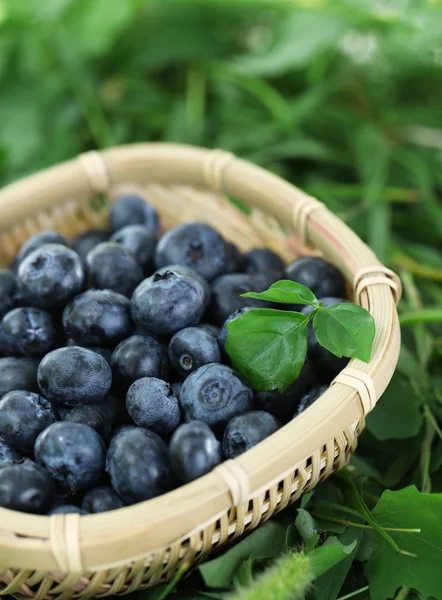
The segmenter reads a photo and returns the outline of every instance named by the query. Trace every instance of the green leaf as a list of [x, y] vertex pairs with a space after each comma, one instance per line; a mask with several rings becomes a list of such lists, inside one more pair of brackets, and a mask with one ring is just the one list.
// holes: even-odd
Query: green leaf
[[251, 556], [242, 562], [241, 564], [235, 572], [233, 577], [233, 581], [234, 585], [237, 589], [249, 586], [253, 581], [253, 568], [257, 558]]
[[234, 574], [242, 563], [250, 557], [261, 558], [272, 558], [278, 556], [283, 549], [285, 538], [285, 528], [276, 522], [270, 521], [234, 546], [219, 557], [200, 566], [199, 570], [207, 586], [217, 588], [226, 588], [230, 587]]
[[305, 286], [296, 282], [288, 280], [280, 280], [270, 286], [268, 290], [259, 293], [249, 292], [242, 294], [243, 297], [265, 300], [278, 303], [289, 304], [299, 304], [316, 306], [318, 302], [315, 296], [311, 290]]
[[313, 550], [317, 544], [319, 540], [319, 536], [316, 528], [315, 521], [308, 511], [302, 508], [298, 510], [298, 514], [295, 520], [295, 526], [297, 530], [301, 536], [304, 542], [306, 551], [309, 552]]
[[338, 357], [344, 356], [359, 359], [365, 362], [370, 360], [372, 346], [375, 334], [375, 326], [373, 317], [361, 306], [349, 303], [345, 303], [323, 308], [314, 316], [313, 326], [316, 337], [320, 344]]
[[328, 538], [324, 544], [314, 550], [308, 555], [311, 560], [315, 578], [319, 577], [325, 573], [330, 569], [350, 555], [357, 546], [356, 540], [347, 545], [343, 545], [336, 537], [333, 536]]
[[385, 490], [372, 514], [378, 523], [384, 527], [420, 529], [419, 533], [404, 533], [396, 532], [392, 535], [400, 548], [418, 556], [416, 557], [406, 556], [397, 552], [382, 538], [376, 536], [374, 550], [366, 566], [365, 572], [370, 585], [371, 600], [383, 600], [394, 597], [400, 587], [415, 589], [427, 596], [442, 600], [442, 571], [440, 567], [442, 554], [442, 529], [441, 524], [442, 504], [442, 494], [422, 494], [413, 485], [402, 490], [395, 492]]
[[232, 361], [233, 366], [241, 372], [256, 390], [269, 390], [277, 388], [282, 392], [297, 378], [305, 360], [307, 345], [307, 330], [308, 316], [295, 312], [270, 309], [253, 309], [228, 324], [228, 334], [226, 344], [226, 350]]
[[379, 440], [396, 439], [403, 439], [413, 437], [417, 434], [422, 425], [422, 415], [420, 407], [422, 403], [422, 398], [418, 397], [409, 384], [400, 375], [395, 375], [389, 385], [387, 389], [373, 411], [367, 415], [366, 422], [367, 429]]

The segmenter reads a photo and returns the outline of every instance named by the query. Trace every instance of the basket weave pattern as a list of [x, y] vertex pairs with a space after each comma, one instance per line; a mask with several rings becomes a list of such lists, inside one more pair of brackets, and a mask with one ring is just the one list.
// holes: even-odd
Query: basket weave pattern
[[[0, 264], [7, 265], [26, 238], [43, 229], [56, 229], [68, 237], [106, 226], [109, 206], [102, 196], [113, 199], [124, 191], [136, 191], [158, 208], [165, 229], [183, 222], [199, 220], [211, 224], [243, 250], [265, 245], [272, 248], [288, 261], [300, 254], [319, 252], [341, 269], [352, 287], [355, 299], [369, 310], [376, 321], [376, 335], [370, 364], [352, 359], [324, 395], [305, 412], [255, 448], [235, 460], [225, 462], [208, 475], [159, 498], [113, 512], [80, 517], [75, 514], [48, 517], [27, 515], [0, 508], [0, 594], [12, 594], [18, 598], [85, 598], [127, 593], [170, 580], [181, 566], [194, 564], [216, 549], [258, 526], [346, 463], [356, 447], [358, 435], [363, 427], [365, 414], [371, 410], [389, 382], [397, 362], [400, 338], [396, 307], [401, 291], [399, 278], [380, 264], [371, 250], [322, 204], [283, 180], [228, 153], [169, 144], [141, 144], [86, 154], [0, 190]], [[226, 194], [246, 203], [250, 210], [248, 215], [226, 199]]]

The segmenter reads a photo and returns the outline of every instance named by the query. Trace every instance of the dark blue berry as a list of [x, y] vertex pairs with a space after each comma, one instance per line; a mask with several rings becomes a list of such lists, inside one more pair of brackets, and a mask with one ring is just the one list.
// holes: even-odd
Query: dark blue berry
[[50, 403], [40, 395], [25, 391], [18, 390], [7, 393], [0, 401], [0, 436], [10, 447], [19, 452], [27, 454], [32, 454], [36, 438], [47, 427], [58, 420], [58, 415]]
[[50, 516], [58, 514], [76, 514], [85, 515], [89, 514], [88, 511], [84, 510], [84, 509], [77, 506], [71, 505], [61, 505], [49, 511], [48, 514]]
[[175, 382], [170, 384], [173, 392], [176, 398], [179, 400], [180, 396], [181, 389], [183, 384], [181, 383], [183, 382]]
[[144, 377], [160, 377], [161, 373], [163, 354], [163, 350], [160, 344], [152, 337], [139, 335], [134, 335], [121, 342], [113, 352], [111, 362], [114, 385], [117, 389], [125, 393], [132, 384], [137, 380]]
[[156, 234], [146, 227], [141, 225], [131, 225], [122, 228], [113, 234], [109, 241], [122, 245], [131, 252], [137, 262], [141, 267], [145, 273], [153, 268], [153, 259], [157, 241]]
[[312, 389], [306, 394], [302, 397], [294, 414], [293, 417], [294, 418], [300, 414], [310, 406], [328, 389], [329, 385], [322, 385], [316, 387]]
[[143, 200], [143, 198], [133, 194], [129, 194], [118, 198], [111, 208], [110, 219], [111, 228], [114, 232], [130, 225], [142, 225], [148, 228], [153, 234], [158, 235], [160, 228], [159, 220], [157, 211], [154, 207]]
[[137, 286], [144, 278], [142, 269], [128, 249], [119, 244], [111, 242], [105, 242], [98, 245], [87, 255], [86, 262], [88, 270], [89, 279], [91, 287], [101, 289], [108, 289], [128, 297], [130, 297]]
[[255, 393], [255, 401], [256, 407], [273, 415], [279, 420], [283, 422], [287, 422], [293, 414], [301, 398], [312, 388], [316, 385], [316, 373], [311, 359], [307, 356], [305, 362], [297, 379], [282, 393], [277, 390], [265, 391], [259, 391]]
[[166, 436], [172, 433], [179, 426], [181, 415], [179, 403], [172, 390], [169, 384], [160, 379], [152, 377], [145, 377], [134, 382], [128, 390], [126, 398], [126, 404], [129, 415], [137, 425], [148, 428], [158, 434]]
[[15, 306], [15, 298], [17, 291], [17, 285], [15, 275], [9, 270], [5, 269], [0, 269], [0, 319]]
[[217, 324], [222, 325], [230, 315], [236, 311], [247, 306], [254, 307], [269, 307], [269, 302], [243, 297], [240, 296], [247, 292], [260, 292], [268, 288], [263, 274], [254, 275], [248, 274], [231, 274], [222, 276], [214, 281], [212, 287], [212, 317]]
[[200, 323], [195, 326], [206, 331], [212, 335], [215, 339], [217, 339], [220, 332], [220, 328], [217, 326], [213, 324], [205, 322]]
[[[319, 380], [328, 384], [348, 363], [350, 358], [344, 357], [340, 358], [336, 356], [319, 344], [315, 335], [312, 320], [308, 325], [308, 342], [307, 351], [309, 356], [311, 357], [315, 364]], [[326, 307], [349, 302], [343, 298], [328, 297], [326, 298], [320, 298], [320, 302]], [[314, 307], [306, 306], [300, 311], [304, 314], [310, 314]]]
[[38, 360], [31, 358], [16, 358], [9, 357], [5, 358], [0, 358], [0, 398], [8, 392], [20, 389], [33, 392], [38, 392], [39, 388], [37, 382], [37, 378]]
[[321, 258], [317, 257], [306, 256], [297, 259], [286, 267], [286, 271], [285, 278], [299, 283], [311, 289], [317, 298], [330, 297], [346, 297], [346, 287], [344, 278], [340, 271], [333, 265]]
[[79, 236], [74, 240], [72, 245], [74, 249], [83, 261], [85, 261], [88, 254], [94, 247], [101, 243], [108, 241], [109, 237], [109, 233], [107, 231], [97, 230], [93, 230], [85, 233]]
[[21, 247], [16, 258], [18, 264], [22, 262], [30, 253], [44, 245], [49, 244], [56, 244], [69, 247], [70, 245], [67, 239], [59, 233], [55, 231], [47, 230], [49, 231], [43, 231], [36, 234], [27, 240]]
[[218, 342], [221, 348], [224, 350], [228, 334], [228, 330], [227, 326], [230, 322], [234, 320], [246, 312], [254, 308], [250, 306], [246, 306], [239, 309], [232, 313], [226, 320], [222, 326], [219, 332], [218, 337]]
[[227, 264], [227, 254], [224, 240], [216, 230], [204, 223], [186, 223], [166, 232], [160, 240], [157, 246], [155, 260], [157, 268], [165, 267], [175, 264], [180, 264], [188, 266], [195, 270], [209, 282], [225, 272]]
[[172, 475], [172, 470], [167, 446], [159, 436], [147, 429], [127, 426], [119, 431], [111, 441], [106, 460], [106, 468], [110, 476], [113, 487], [127, 504], [134, 504], [160, 495], [172, 489], [173, 484]]
[[285, 269], [285, 265], [281, 257], [269, 248], [257, 248], [250, 251], [244, 255], [245, 266], [244, 271], [250, 274], [262, 274], [269, 278], [269, 285], [274, 282], [283, 278]]
[[133, 318], [136, 324], [144, 327], [153, 333], [159, 335], [170, 335], [185, 327], [196, 325], [202, 317], [205, 308], [203, 288], [199, 282], [191, 278], [180, 275], [171, 271], [167, 271], [163, 274], [156, 273], [141, 283], [133, 294], [131, 304]]
[[172, 466], [177, 478], [183, 483], [187, 483], [196, 479], [204, 475], [212, 470], [217, 465], [221, 462], [221, 447], [213, 432], [207, 424], [199, 421], [193, 421], [179, 426], [172, 436], [169, 449]]
[[154, 274], [158, 274], [163, 275], [169, 271], [176, 273], [185, 277], [189, 277], [196, 280], [202, 285], [204, 292], [204, 299], [206, 307], [210, 305], [211, 299], [211, 287], [207, 280], [192, 268], [184, 265], [179, 265], [175, 264], [169, 266], [158, 269]]
[[82, 504], [82, 509], [91, 514], [101, 513], [118, 509], [124, 507], [125, 504], [118, 494], [109, 486], [98, 486], [88, 491], [85, 495]]
[[60, 348], [51, 352], [44, 357], [38, 368], [38, 384], [43, 395], [51, 402], [58, 406], [74, 406], [99, 402], [104, 399], [110, 389], [112, 381], [112, 372], [107, 362], [99, 354], [81, 347], [74, 346], [72, 347]]
[[6, 465], [0, 469], [0, 506], [6, 508], [22, 512], [40, 514], [46, 513], [49, 508], [53, 491], [53, 486], [51, 478], [47, 472], [30, 460], [26, 460], [18, 464], [11, 463]]
[[254, 411], [237, 416], [230, 421], [225, 430], [222, 445], [223, 455], [227, 458], [233, 459], [250, 449], [278, 430], [282, 426], [279, 422], [273, 415], [263, 411]]
[[35, 445], [35, 456], [37, 463], [44, 467], [59, 484], [63, 488], [73, 493], [92, 487], [99, 481], [103, 474], [105, 461], [105, 446], [101, 438], [95, 430], [84, 424], [68, 422], [59, 422], [51, 425], [38, 436]]
[[109, 439], [112, 431], [112, 420], [110, 412], [106, 409], [105, 400], [101, 404], [81, 405], [74, 408], [69, 411], [63, 420], [67, 422], [78, 423], [90, 426], [105, 440]]
[[124, 296], [109, 290], [89, 290], [79, 295], [66, 306], [63, 315], [63, 324], [66, 334], [78, 344], [88, 346], [108, 347], [112, 348], [121, 341], [132, 334], [134, 327], [130, 312], [130, 301]]
[[84, 278], [84, 272], [82, 262], [79, 256], [71, 249], [58, 244], [47, 244], [31, 252], [21, 263], [18, 271], [17, 280], [22, 294], [31, 304], [40, 308], [55, 308], [63, 306], [76, 294], [82, 289]]
[[20, 462], [23, 457], [10, 447], [4, 440], [0, 438], [0, 468], [4, 466], [9, 463], [13, 463]]
[[210, 363], [216, 363], [220, 362], [220, 351], [217, 340], [209, 333], [203, 329], [195, 327], [188, 327], [177, 332], [172, 338], [169, 344], [169, 358], [172, 366], [180, 376], [185, 377], [203, 365]]
[[225, 243], [227, 257], [225, 273], [241, 273], [244, 269], [244, 256], [241, 252], [236, 245], [230, 242]]
[[51, 350], [56, 347], [60, 340], [60, 329], [54, 317], [44, 310], [31, 307], [13, 309], [4, 316], [0, 324], [2, 340], [9, 354], [16, 356], [41, 357]]
[[225, 365], [213, 363], [201, 367], [190, 375], [184, 382], [180, 395], [180, 401], [183, 411], [184, 420], [188, 422], [194, 420], [201, 420], [217, 430], [222, 429], [234, 416], [251, 410], [253, 406], [253, 395], [252, 391], [237, 372]]

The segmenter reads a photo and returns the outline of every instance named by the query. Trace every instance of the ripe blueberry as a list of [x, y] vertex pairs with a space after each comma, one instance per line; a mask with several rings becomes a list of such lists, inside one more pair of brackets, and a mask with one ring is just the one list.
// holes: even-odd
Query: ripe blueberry
[[172, 466], [177, 478], [183, 483], [187, 483], [196, 479], [204, 475], [212, 470], [217, 465], [221, 462], [221, 447], [218, 441], [208, 425], [199, 421], [192, 421], [179, 426], [172, 436], [170, 444], [170, 455]]
[[0, 436], [10, 447], [19, 452], [27, 454], [32, 454], [35, 441], [39, 434], [48, 426], [58, 420], [58, 415], [50, 403], [40, 395], [25, 391], [17, 390], [7, 393], [0, 401]]
[[16, 358], [9, 357], [5, 358], [0, 358], [0, 398], [8, 392], [16, 390], [24, 390], [34, 392], [39, 392], [37, 381], [38, 360], [31, 358]]
[[217, 339], [220, 346], [224, 351], [228, 334], [228, 330], [227, 326], [230, 322], [234, 320], [246, 312], [247, 312], [253, 308], [252, 306], [246, 306], [233, 312], [225, 321], [220, 330]]
[[311, 289], [317, 298], [330, 297], [346, 297], [346, 291], [345, 281], [340, 271], [333, 265], [321, 258], [317, 257], [306, 256], [297, 259], [286, 267], [285, 278], [297, 282]]
[[79, 236], [74, 240], [72, 245], [74, 249], [83, 261], [85, 261], [88, 254], [94, 247], [101, 243], [106, 242], [109, 238], [109, 234], [107, 231], [97, 230], [93, 230], [85, 233]]
[[214, 281], [212, 287], [212, 305], [211, 309], [213, 318], [217, 324], [222, 325], [230, 315], [236, 311], [247, 306], [254, 307], [268, 307], [269, 303], [265, 301], [241, 297], [241, 294], [248, 292], [261, 292], [267, 288], [265, 277], [261, 274], [233, 274], [221, 276]]
[[204, 223], [186, 223], [166, 232], [159, 241], [156, 251], [155, 260], [157, 268], [166, 267], [173, 264], [180, 264], [188, 266], [195, 270], [202, 276], [209, 281], [225, 272], [227, 263], [227, 254], [224, 240], [216, 230]]
[[31, 252], [20, 264], [17, 277], [19, 287], [25, 299], [35, 306], [41, 308], [48, 308], [61, 307], [82, 289], [84, 278], [83, 266], [80, 258], [73, 250], [59, 244], [47, 244]]
[[250, 274], [263, 274], [269, 278], [269, 285], [274, 282], [283, 278], [285, 268], [285, 264], [278, 254], [268, 248], [255, 248], [244, 255], [245, 266], [244, 271]]
[[126, 404], [128, 412], [131, 417], [137, 425], [148, 428], [158, 434], [166, 436], [172, 433], [179, 425], [181, 416], [179, 403], [172, 390], [169, 384], [162, 380], [152, 377], [145, 377], [134, 382], [128, 390], [126, 398]]
[[127, 426], [119, 431], [111, 441], [106, 460], [106, 469], [110, 476], [113, 487], [127, 504], [134, 504], [160, 495], [172, 489], [173, 484], [170, 460], [167, 446], [159, 436], [147, 429]]
[[105, 440], [109, 439], [112, 431], [112, 420], [110, 412], [106, 408], [106, 404], [104, 400], [101, 404], [82, 405], [72, 408], [63, 419], [63, 421], [87, 425], [92, 428]]
[[66, 307], [63, 313], [63, 324], [66, 334], [79, 344], [85, 346], [113, 347], [132, 333], [134, 326], [130, 312], [130, 301], [124, 296], [109, 290], [89, 290], [75, 297]]
[[120, 244], [109, 242], [104, 242], [93, 248], [87, 256], [86, 261], [91, 287], [111, 290], [127, 297], [130, 297], [137, 286], [143, 279], [144, 276], [141, 268], [130, 251]]
[[9, 270], [5, 269], [0, 269], [0, 318], [14, 307], [15, 303], [15, 298], [17, 290], [17, 286], [16, 279], [13, 273]]
[[56, 349], [44, 357], [38, 368], [38, 384], [43, 395], [51, 402], [58, 406], [69, 406], [73, 407], [82, 404], [96, 403], [104, 399], [110, 389], [112, 381], [112, 373], [110, 367], [103, 357], [92, 351], [76, 346]]
[[115, 510], [124, 507], [125, 505], [123, 501], [117, 493], [109, 486], [98, 486], [86, 492], [82, 504], [82, 509], [91, 514], [100, 513]]
[[0, 469], [0, 506], [6, 508], [22, 512], [40, 514], [46, 513], [50, 505], [53, 488], [51, 478], [47, 472], [30, 460], [26, 460], [16, 464], [12, 463], [8, 464]]
[[205, 322], [200, 323], [195, 326], [206, 331], [212, 335], [215, 339], [217, 339], [220, 332], [220, 328], [214, 324]]
[[84, 510], [84, 509], [74, 505], [69, 505], [65, 504], [67, 505], [61, 505], [57, 507], [52, 509], [48, 512], [48, 516], [50, 516], [58, 514], [77, 514], [84, 515], [89, 514], [88, 511]]
[[149, 336], [134, 335], [121, 342], [114, 351], [112, 355], [111, 364], [113, 376], [113, 380], [115, 388], [125, 393], [132, 384], [137, 380], [144, 377], [160, 377], [162, 364], [163, 352], [161, 345], [153, 338]]
[[243, 271], [244, 267], [244, 257], [236, 245], [230, 242], [225, 243], [227, 257], [225, 273], [227, 274], [232, 273], [239, 273]]
[[155, 274], [142, 282], [134, 292], [131, 303], [132, 316], [136, 324], [144, 327], [153, 333], [159, 335], [165, 334], [170, 335], [183, 328], [197, 324], [201, 318], [205, 309], [203, 288], [199, 282], [191, 278], [180, 275], [171, 271], [167, 271], [163, 274]]
[[171, 383], [170, 385], [175, 396], [179, 401], [182, 384], [182, 382], [173, 382], [175, 383]]
[[180, 395], [180, 401], [182, 408], [185, 422], [196, 420], [202, 421], [220, 431], [234, 416], [253, 409], [253, 393], [238, 373], [231, 368], [222, 364], [212, 363], [201, 367], [195, 371], [184, 381]]
[[141, 267], [145, 273], [149, 270], [153, 270], [153, 258], [157, 240], [156, 234], [146, 227], [141, 225], [131, 225], [122, 228], [113, 234], [110, 241], [121, 245], [131, 252], [137, 262]]
[[169, 357], [171, 364], [180, 376], [186, 377], [192, 372], [204, 365], [210, 363], [216, 363], [220, 362], [220, 351], [217, 340], [209, 333], [203, 329], [195, 327], [189, 327], [181, 330], [174, 334], [169, 344]]
[[272, 415], [264, 411], [254, 411], [237, 416], [230, 421], [225, 430], [223, 438], [222, 447], [223, 453], [226, 458], [232, 459], [249, 450], [257, 444], [278, 430], [281, 425], [277, 419]]
[[68, 422], [58, 422], [51, 425], [38, 436], [35, 445], [35, 456], [37, 463], [46, 469], [61, 487], [73, 493], [92, 487], [99, 481], [103, 474], [106, 454], [105, 446], [101, 438], [95, 430], [84, 424]]
[[10, 447], [5, 441], [0, 438], [0, 468], [4, 466], [9, 463], [16, 463], [21, 461], [23, 457]]
[[327, 390], [329, 386], [325, 385], [321, 385], [311, 389], [308, 393], [303, 396], [299, 402], [298, 406], [293, 417], [294, 418], [300, 414], [310, 406]]
[[43, 231], [36, 234], [27, 240], [21, 247], [16, 258], [18, 264], [22, 262], [30, 253], [44, 245], [49, 244], [56, 244], [69, 247], [70, 245], [67, 239], [59, 233], [55, 231], [47, 230], [48, 231]]
[[3, 343], [9, 354], [17, 356], [41, 357], [54, 348], [59, 341], [59, 327], [54, 317], [44, 310], [31, 307], [13, 309], [4, 316], [0, 324]]
[[110, 220], [111, 227], [114, 232], [119, 230], [126, 226], [133, 225], [142, 225], [148, 228], [153, 234], [158, 235], [160, 227], [157, 210], [151, 205], [144, 201], [143, 198], [133, 194], [129, 194], [120, 197], [111, 207]]
[[166, 272], [171, 271], [185, 277], [189, 277], [196, 280], [202, 285], [204, 292], [204, 302], [206, 307], [210, 306], [211, 298], [211, 287], [207, 280], [196, 271], [190, 267], [183, 265], [179, 265], [175, 264], [169, 266], [158, 269], [154, 274], [164, 275]]

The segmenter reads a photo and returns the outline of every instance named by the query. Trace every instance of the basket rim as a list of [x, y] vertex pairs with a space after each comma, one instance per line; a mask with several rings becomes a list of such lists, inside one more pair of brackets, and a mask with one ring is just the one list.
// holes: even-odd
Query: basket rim
[[[262, 168], [223, 152], [177, 144], [148, 143], [128, 145], [91, 153], [55, 166], [11, 184], [0, 190], [0, 208], [2, 212], [2, 226], [12, 226], [19, 218], [60, 202], [66, 193], [91, 197], [127, 182], [146, 181], [189, 185], [231, 194], [262, 210], [272, 206], [273, 216], [301, 232], [302, 237], [319, 248], [342, 270], [348, 281], [353, 281], [363, 269], [376, 275], [371, 284], [363, 285], [358, 299], [373, 315], [376, 325], [376, 337], [370, 362], [366, 364], [353, 359], [349, 362], [349, 375], [338, 380], [304, 413], [234, 461], [247, 476], [246, 496], [250, 500], [284, 477], [284, 473], [292, 472], [299, 462], [319, 453], [318, 448], [344, 430], [359, 422], [374, 405], [391, 378], [398, 360], [400, 335], [395, 302], [385, 269], [372, 252], [348, 227], [320, 203], [289, 183]], [[54, 570], [60, 569], [52, 544], [54, 523], [77, 522], [83, 569], [90, 572], [125, 563], [186, 536], [234, 506], [232, 488], [215, 470], [199, 479], [156, 498], [111, 512], [91, 515], [56, 515], [51, 517], [27, 514], [0, 508], [0, 566]], [[362, 373], [358, 384], [351, 381], [351, 371]], [[109, 551], [97, 552], [107, 546]]]

